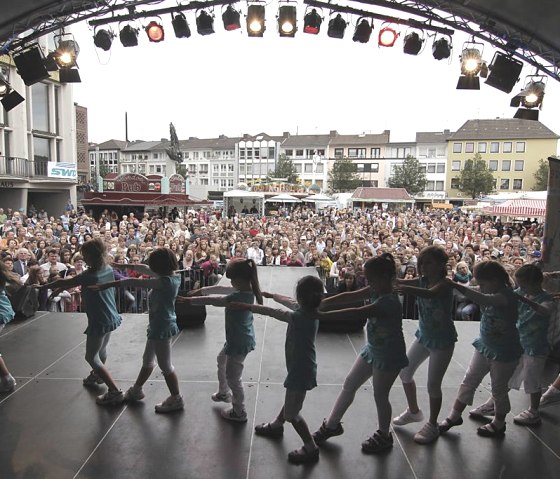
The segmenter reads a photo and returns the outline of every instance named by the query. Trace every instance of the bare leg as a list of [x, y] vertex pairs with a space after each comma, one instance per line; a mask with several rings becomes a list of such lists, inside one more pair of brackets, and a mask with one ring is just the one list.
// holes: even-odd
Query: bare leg
[[167, 385], [171, 394], [171, 395], [175, 396], [180, 395], [179, 385], [178, 381], [178, 377], [174, 371], [172, 373], [166, 374], [164, 376]]
[[415, 414], [419, 412], [419, 408], [417, 400], [417, 394], [415, 380], [409, 383], [403, 383], [403, 387], [408, 403], [408, 407], [411, 413]]
[[0, 377], [5, 377], [10, 375], [10, 373], [5, 363], [4, 359], [0, 356]]

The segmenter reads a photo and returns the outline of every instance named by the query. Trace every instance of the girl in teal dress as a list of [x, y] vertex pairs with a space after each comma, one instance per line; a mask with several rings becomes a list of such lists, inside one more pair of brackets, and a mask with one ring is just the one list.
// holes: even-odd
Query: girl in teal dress
[[142, 367], [134, 385], [128, 389], [125, 395], [126, 401], [138, 401], [144, 398], [143, 386], [153, 372], [157, 361], [170, 392], [170, 396], [162, 402], [155, 406], [155, 411], [159, 413], [166, 413], [183, 409], [184, 401], [179, 389], [178, 378], [171, 360], [172, 339], [179, 331], [176, 320], [175, 303], [181, 280], [181, 276], [173, 273], [179, 268], [175, 254], [169, 248], [158, 248], [151, 253], [148, 259], [148, 266], [141, 264], [114, 264], [113, 267], [132, 269], [138, 273], [148, 276], [148, 278], [126, 278], [108, 283], [90, 286], [91, 289], [102, 290], [113, 286], [151, 289], [149, 296], [149, 325], [147, 331], [147, 341], [143, 357]]
[[[252, 312], [248, 310], [236, 310], [230, 307], [231, 302], [253, 304], [256, 299], [259, 304], [263, 303], [257, 272], [257, 267], [254, 261], [250, 259], [231, 259], [226, 268], [226, 277], [231, 280], [231, 287], [212, 286], [199, 289], [190, 292], [188, 297], [178, 297], [177, 301], [195, 305], [208, 305], [225, 307], [225, 331], [226, 341], [217, 358], [219, 390], [212, 395], [212, 401], [232, 403], [232, 408], [223, 410], [221, 414], [224, 419], [237, 422], [246, 422], [245, 396], [242, 381], [242, 375], [245, 359], [248, 353], [254, 350], [256, 344]], [[221, 296], [207, 296], [212, 294]]]
[[[4, 262], [0, 260], [0, 332], [8, 322], [12, 321], [15, 315], [15, 314], [10, 301], [6, 294], [5, 288], [7, 283], [20, 284], [18, 275], [8, 270], [8, 269]], [[16, 381], [9, 371], [1, 354], [0, 355], [0, 392], [10, 392], [16, 387]]]
[[392, 255], [385, 253], [378, 257], [368, 260], [363, 267], [369, 286], [353, 292], [344, 293], [325, 299], [322, 303], [321, 309], [327, 309], [334, 305], [369, 299], [371, 303], [361, 307], [330, 311], [327, 319], [341, 320], [350, 317], [360, 317], [367, 318], [367, 341], [346, 378], [342, 389], [329, 416], [313, 436], [316, 444], [320, 445], [331, 437], [341, 435], [344, 431], [341, 424], [342, 417], [353, 401], [357, 390], [370, 378], [373, 384], [374, 396], [378, 417], [378, 430], [362, 443], [362, 452], [367, 453], [378, 453], [393, 447], [393, 440], [390, 430], [392, 408], [389, 399], [389, 392], [401, 369], [408, 365], [405, 343], [402, 330], [402, 306], [392, 287], [396, 276], [396, 266]]

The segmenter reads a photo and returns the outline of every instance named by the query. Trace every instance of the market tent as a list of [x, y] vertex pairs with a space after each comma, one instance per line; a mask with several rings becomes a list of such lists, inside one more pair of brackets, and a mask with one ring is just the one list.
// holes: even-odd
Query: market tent
[[334, 199], [324, 194], [314, 194], [316, 195], [311, 195], [307, 197], [303, 198], [303, 201], [310, 202], [332, 201], [336, 201]]
[[546, 200], [540, 199], [513, 199], [492, 207], [492, 215], [501, 216], [530, 217], [544, 217], [546, 214]]
[[269, 202], [290, 203], [294, 203], [302, 201], [300, 199], [285, 193], [283, 193], [269, 198], [264, 201]]
[[264, 194], [262, 193], [254, 192], [246, 190], [230, 190], [232, 191], [225, 192], [223, 196], [224, 201], [223, 208], [225, 213], [229, 215], [231, 210], [237, 212], [241, 212], [245, 207], [249, 210], [256, 208], [259, 215], [264, 215]]

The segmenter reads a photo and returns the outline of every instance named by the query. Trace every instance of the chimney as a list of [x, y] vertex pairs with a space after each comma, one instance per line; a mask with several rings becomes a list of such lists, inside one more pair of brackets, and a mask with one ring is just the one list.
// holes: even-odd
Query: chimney
[[226, 135], [222, 134], [220, 134], [219, 136], [219, 140], [220, 139], [222, 140], [227, 138]]
[[329, 137], [333, 138], [337, 136], [338, 136], [338, 134], [337, 130], [331, 130], [329, 133]]
[[170, 141], [166, 138], [161, 138], [161, 142], [165, 142]]
[[290, 138], [290, 132], [286, 131], [287, 132], [283, 132], [282, 137], [288, 139], [286, 138]]
[[245, 140], [249, 140], [251, 136], [252, 135], [250, 135], [246, 133], [243, 134], [243, 139]]
[[450, 130], [448, 129], [444, 129], [443, 133], [446, 134], [450, 134]]

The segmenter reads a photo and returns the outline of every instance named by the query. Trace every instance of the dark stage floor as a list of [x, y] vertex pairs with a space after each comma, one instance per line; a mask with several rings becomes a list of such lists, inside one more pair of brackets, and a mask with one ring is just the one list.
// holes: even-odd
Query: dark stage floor
[[[161, 374], [154, 375], [145, 388], [146, 398], [142, 404], [103, 408], [95, 404], [96, 393], [82, 387], [82, 378], [90, 372], [83, 358], [85, 350], [85, 315], [40, 313], [30, 320], [8, 325], [0, 337], [0, 351], [18, 382], [15, 393], [0, 395], [0, 479], [131, 478], [231, 479], [316, 478], [394, 478], [398, 479], [465, 478], [560, 478], [560, 405], [543, 410], [543, 426], [531, 429], [514, 425], [509, 416], [505, 440], [484, 439], [476, 435], [477, 423], [465, 418], [465, 425], [451, 431], [431, 446], [418, 446], [412, 439], [420, 425], [395, 428], [395, 446], [391, 452], [378, 457], [361, 454], [360, 442], [375, 431], [376, 421], [371, 385], [359, 391], [344, 420], [345, 433], [322, 449], [319, 463], [312, 466], [295, 466], [287, 463], [286, 453], [301, 445], [295, 432], [288, 426], [283, 440], [270, 440], [254, 436], [253, 424], [272, 419], [281, 407], [285, 372], [283, 345], [286, 325], [270, 318], [256, 317], [257, 349], [247, 357], [244, 374], [249, 420], [245, 425], [227, 423], [220, 416], [221, 404], [212, 403], [210, 396], [216, 389], [215, 358], [224, 340], [223, 311], [208, 307], [208, 318], [203, 328], [181, 331], [174, 344], [174, 361], [186, 402], [185, 411], [169, 415], [155, 415], [153, 405], [168, 396]], [[314, 431], [331, 409], [347, 373], [364, 341], [363, 333], [350, 334], [320, 333], [317, 340], [320, 386], [308, 394], [303, 414]], [[146, 315], [125, 315], [123, 324], [111, 338], [108, 366], [124, 390], [131, 385], [139, 369], [144, 344], [147, 319]], [[445, 380], [443, 416], [448, 410], [472, 353], [471, 341], [477, 334], [478, 323], [457, 323], [460, 339]], [[259, 270], [262, 289], [289, 295], [293, 293], [295, 279], [308, 272], [305, 268], [263, 269]], [[391, 394], [394, 416], [405, 408], [405, 398], [401, 386], [397, 383]], [[417, 374], [420, 404], [426, 412], [425, 365]], [[512, 407], [516, 413], [527, 407], [528, 399], [524, 393], [511, 392]], [[414, 321], [405, 321], [406, 341], [412, 340], [416, 325]], [[482, 387], [474, 400], [483, 402], [489, 393]]]

